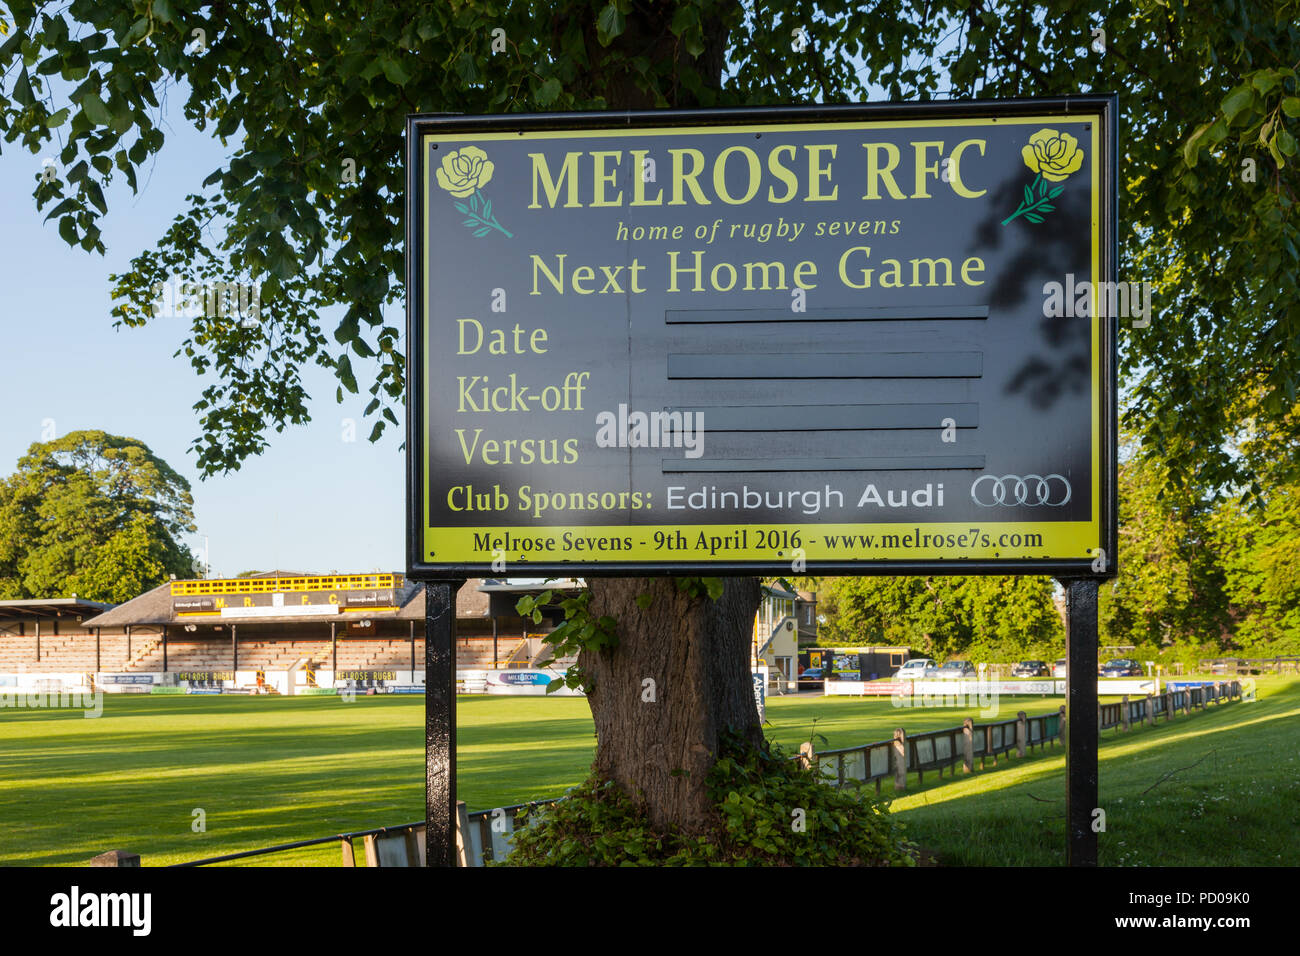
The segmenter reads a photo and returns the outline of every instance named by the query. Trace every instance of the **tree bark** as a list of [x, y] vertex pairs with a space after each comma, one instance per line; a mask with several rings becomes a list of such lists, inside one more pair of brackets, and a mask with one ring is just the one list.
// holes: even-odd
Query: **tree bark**
[[[688, 596], [671, 578], [590, 579], [593, 616], [609, 615], [618, 621], [618, 646], [580, 654], [578, 664], [588, 677], [588, 700], [596, 726], [597, 752], [593, 769], [601, 779], [612, 780], [647, 813], [653, 826], [676, 826], [689, 833], [703, 833], [717, 825], [716, 811], [706, 792], [705, 779], [717, 756], [721, 732], [728, 729], [755, 745], [763, 740], [750, 678], [750, 640], [761, 589], [757, 578], [725, 578], [723, 594], [715, 601]], [[635, 601], [639, 594], [651, 594], [651, 604], [644, 611]]]
[[[686, 832], [705, 832], [716, 824], [716, 814], [705, 789], [705, 779], [717, 756], [720, 733], [727, 728], [756, 744], [762, 739], [750, 678], [750, 640], [761, 588], [756, 578], [728, 579], [718, 601], [690, 597], [670, 578], [595, 578], [588, 581], [593, 596], [590, 610], [596, 617], [607, 615], [618, 620], [619, 645], [596, 653], [582, 652], [577, 663], [588, 675], [588, 699], [596, 726], [597, 752], [593, 769], [601, 779], [612, 780], [646, 811], [655, 826], [676, 825]], [[627, 15], [625, 29], [606, 49], [599, 46], [594, 19], [583, 28], [593, 67], [585, 79], [586, 94], [603, 97], [610, 108], [649, 109], [658, 103], [629, 63], [634, 56], [672, 65], [667, 88], [660, 91], [672, 108], [702, 105], [678, 79], [684, 70], [698, 70], [708, 88], [720, 89], [729, 25], [742, 13], [739, 2], [710, 4], [703, 27], [704, 52], [695, 59], [669, 28], [678, 5], [666, 3], [635, 4]], [[635, 601], [638, 595], [650, 594], [653, 602], [643, 611]]]

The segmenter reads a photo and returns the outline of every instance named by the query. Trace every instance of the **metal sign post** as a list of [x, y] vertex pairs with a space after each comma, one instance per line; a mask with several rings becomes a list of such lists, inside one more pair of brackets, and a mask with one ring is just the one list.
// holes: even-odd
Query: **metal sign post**
[[1071, 866], [1096, 866], [1098, 858], [1098, 714], [1098, 582], [1091, 578], [1078, 578], [1061, 581], [1066, 590], [1067, 609], [1066, 636], [1067, 649], [1066, 756], [1067, 783], [1066, 804], [1067, 838], [1067, 863]]
[[455, 695], [456, 689], [455, 660], [455, 604], [457, 591], [465, 582], [441, 580], [425, 583], [426, 693], [426, 861], [428, 866], [456, 866], [456, 859]]

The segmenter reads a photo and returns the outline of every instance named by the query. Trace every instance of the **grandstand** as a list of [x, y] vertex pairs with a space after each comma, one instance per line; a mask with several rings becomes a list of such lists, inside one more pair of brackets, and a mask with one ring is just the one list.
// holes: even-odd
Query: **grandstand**
[[[196, 672], [402, 673], [410, 684], [423, 680], [424, 656], [424, 587], [397, 574], [311, 575], [277, 570], [236, 579], [171, 581], [117, 606], [76, 599], [0, 601], [0, 679], [7, 675], [131, 674], [165, 676]], [[457, 594], [456, 669], [487, 670], [530, 666], [546, 654], [540, 638], [554, 626], [555, 617], [539, 626], [518, 616], [513, 606], [522, 593], [540, 593], [545, 584], [475, 579], [466, 583]], [[560, 587], [577, 588], [572, 580]]]

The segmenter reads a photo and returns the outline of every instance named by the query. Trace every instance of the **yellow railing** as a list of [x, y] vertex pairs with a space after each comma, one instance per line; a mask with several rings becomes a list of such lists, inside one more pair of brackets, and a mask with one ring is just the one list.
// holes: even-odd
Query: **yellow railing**
[[400, 575], [390, 574], [370, 574], [206, 580], [174, 581], [171, 585], [171, 596], [183, 596], [318, 591], [391, 589], [400, 586]]

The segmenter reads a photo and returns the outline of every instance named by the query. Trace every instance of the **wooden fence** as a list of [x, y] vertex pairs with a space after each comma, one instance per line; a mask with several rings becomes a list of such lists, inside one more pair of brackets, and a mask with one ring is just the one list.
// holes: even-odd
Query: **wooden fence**
[[[895, 792], [905, 791], [909, 772], [918, 774], [918, 784], [923, 784], [925, 772], [937, 772], [941, 780], [945, 769], [954, 775], [959, 764], [965, 773], [974, 772], [976, 758], [982, 770], [988, 758], [996, 765], [998, 757], [1015, 751], [1022, 758], [1028, 750], [1063, 742], [1067, 731], [1064, 704], [1058, 712], [1029, 717], [1021, 710], [1015, 718], [981, 725], [967, 717], [961, 726], [912, 735], [899, 728], [892, 739], [846, 748], [816, 752], [809, 743], [801, 747], [800, 758], [807, 764], [815, 763], [824, 780], [837, 786], [874, 784], [879, 794], [884, 780], [892, 778]], [[1209, 705], [1241, 700], [1240, 682], [1230, 681], [1174, 690], [1133, 700], [1126, 696], [1121, 701], [1099, 704], [1098, 729], [1130, 729], [1134, 723], [1153, 725], [1160, 718], [1168, 720], [1179, 710], [1186, 714]]]
[[973, 772], [977, 758], [981, 769], [989, 759], [996, 765], [998, 757], [1015, 751], [1023, 757], [1029, 748], [1040, 748], [1063, 739], [1065, 707], [1061, 705], [1059, 712], [1029, 717], [1022, 710], [1016, 718], [985, 724], [976, 724], [968, 717], [961, 726], [910, 735], [902, 728], [895, 730], [893, 739], [846, 748], [817, 752], [808, 743], [802, 747], [800, 757], [806, 764], [815, 763], [824, 780], [837, 786], [859, 786], [872, 783], [879, 794], [884, 780], [892, 778], [895, 791], [905, 791], [908, 773], [917, 772], [919, 783], [923, 784], [925, 772], [937, 772], [941, 780], [945, 769], [954, 775], [959, 764], [965, 772]]

